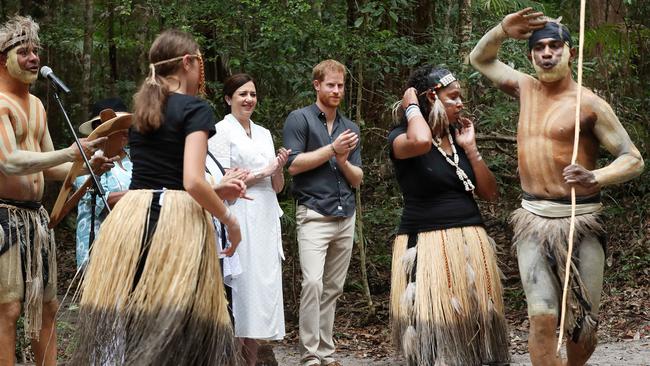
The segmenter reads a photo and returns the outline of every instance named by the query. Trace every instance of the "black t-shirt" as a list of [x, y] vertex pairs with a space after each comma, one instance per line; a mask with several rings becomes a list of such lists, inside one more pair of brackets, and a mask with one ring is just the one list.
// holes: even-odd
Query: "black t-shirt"
[[131, 158], [133, 164], [132, 177], [129, 189], [164, 189], [183, 190], [183, 164], [185, 140], [186, 136], [197, 131], [207, 131], [210, 137], [214, 135], [216, 122], [213, 111], [207, 102], [197, 97], [183, 94], [171, 93], [167, 99], [164, 109], [164, 121], [158, 129], [146, 134], [141, 134], [132, 128], [129, 132], [129, 139]]
[[[406, 159], [395, 159], [392, 148], [393, 142], [397, 136], [406, 132], [407, 126], [399, 126], [390, 132], [388, 139], [391, 159], [395, 169], [396, 177], [403, 195], [404, 205], [398, 234], [409, 234], [464, 226], [483, 225], [483, 221], [472, 192], [465, 191], [463, 184], [456, 173], [455, 167], [448, 163], [435, 146], [426, 154]], [[459, 158], [459, 165], [473, 182], [476, 186], [476, 178], [463, 149], [454, 142]]]

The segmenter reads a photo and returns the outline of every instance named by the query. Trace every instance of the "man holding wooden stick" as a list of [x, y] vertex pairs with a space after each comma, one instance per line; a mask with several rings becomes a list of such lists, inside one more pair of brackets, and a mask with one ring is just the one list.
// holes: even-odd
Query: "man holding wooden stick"
[[[533, 365], [562, 365], [562, 360], [556, 354], [556, 329], [561, 312], [561, 302], [571, 212], [570, 193], [573, 186], [576, 193], [575, 249], [573, 253], [565, 327], [562, 331], [567, 331], [567, 356], [569, 365], [584, 365], [595, 349], [599, 304], [602, 287], [605, 252], [604, 228], [598, 214], [601, 209], [600, 192], [602, 187], [627, 181], [639, 175], [643, 169], [643, 159], [608, 103], [586, 88], [582, 88], [580, 108], [580, 130], [576, 164], [571, 164], [574, 138], [578, 85], [572, 77], [571, 66], [575, 54], [569, 30], [557, 20], [545, 18], [542, 13], [528, 8], [507, 16], [481, 39], [470, 55], [471, 64], [506, 93], [519, 99], [520, 111], [517, 134], [519, 174], [523, 191], [522, 207], [514, 212], [511, 219], [514, 227], [514, 243], [517, 253], [520, 274], [527, 301], [530, 322], [529, 351]], [[528, 39], [529, 57], [537, 74], [537, 78], [515, 70], [497, 59], [498, 48], [506, 38]], [[616, 159], [608, 165], [597, 169], [599, 145], [608, 150]]]

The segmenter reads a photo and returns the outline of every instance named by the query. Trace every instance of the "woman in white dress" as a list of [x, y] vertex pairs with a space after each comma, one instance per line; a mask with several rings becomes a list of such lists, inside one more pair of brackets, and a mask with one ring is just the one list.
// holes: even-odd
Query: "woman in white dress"
[[246, 179], [247, 195], [251, 200], [239, 199], [229, 208], [240, 222], [242, 241], [238, 248], [242, 273], [232, 280], [233, 309], [236, 337], [241, 339], [243, 355], [248, 365], [255, 365], [257, 357], [258, 339], [269, 340], [280, 340], [285, 336], [281, 262], [284, 258], [281, 239], [280, 217], [282, 213], [276, 195], [284, 186], [283, 169], [290, 151], [280, 147], [276, 155], [270, 131], [250, 120], [257, 102], [256, 86], [252, 78], [245, 74], [236, 74], [226, 80], [224, 86], [224, 98], [230, 113], [216, 124], [216, 133], [209, 141], [209, 150], [225, 169], [240, 168], [250, 171]]

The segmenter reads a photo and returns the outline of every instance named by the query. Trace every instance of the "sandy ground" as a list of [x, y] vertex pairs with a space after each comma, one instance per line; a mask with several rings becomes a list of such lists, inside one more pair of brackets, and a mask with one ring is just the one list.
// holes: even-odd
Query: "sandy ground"
[[[628, 341], [613, 343], [600, 344], [587, 365], [620, 365], [633, 366], [642, 365], [646, 366], [650, 365], [650, 340], [640, 340], [638, 341]], [[405, 365], [404, 359], [398, 356], [381, 359], [364, 358], [362, 354], [355, 355], [343, 354], [339, 354], [339, 361], [345, 366], [369, 365], [378, 366], [398, 366]], [[282, 345], [274, 345], [273, 348], [279, 365], [299, 365], [300, 356], [297, 347], [293, 347]], [[531, 365], [527, 354], [513, 354], [511, 365]]]
[[[637, 366], [650, 366], [650, 340], [637, 340], [635, 341], [627, 341], [612, 343], [606, 343], [599, 345], [597, 349], [589, 361], [588, 365], [614, 365]], [[339, 360], [344, 366], [364, 366], [368, 365], [379, 366], [404, 366], [405, 363], [402, 357], [396, 356], [379, 359], [374, 359], [370, 357], [366, 357], [361, 353], [354, 354], [338, 354]], [[279, 366], [300, 366], [300, 357], [297, 346], [289, 346], [277, 343], [272, 343], [276, 359]], [[527, 354], [513, 354], [511, 366], [520, 365], [531, 365], [530, 361]], [[19, 364], [16, 366], [29, 366], [34, 363]], [[65, 362], [58, 365], [65, 365]]]

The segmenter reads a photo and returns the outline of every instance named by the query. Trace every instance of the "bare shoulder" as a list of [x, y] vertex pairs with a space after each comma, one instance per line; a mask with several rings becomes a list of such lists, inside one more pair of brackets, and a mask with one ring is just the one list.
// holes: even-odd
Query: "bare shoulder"
[[0, 100], [0, 116], [7, 115], [9, 115], [11, 119], [12, 118], [13, 118], [12, 112], [9, 106], [5, 103], [3, 103], [3, 99], [1, 97]]
[[608, 120], [615, 116], [615, 113], [611, 106], [607, 101], [597, 94], [591, 90], [587, 88], [583, 87], [582, 94], [583, 92], [582, 100], [582, 104], [583, 108], [586, 107], [592, 112], [596, 114], [598, 120], [604, 119]]
[[34, 95], [30, 93], [29, 95], [29, 99], [35, 103], [39, 108], [44, 108], [43, 104], [41, 100], [41, 99]]
[[9, 95], [1, 91], [0, 92], [0, 115], [9, 115], [10, 118], [17, 118], [18, 111], [15, 109], [21, 105], [16, 101], [16, 99]]
[[520, 89], [522, 92], [526, 92], [538, 88], [541, 82], [534, 77], [526, 73], [520, 72], [518, 74], [518, 85]]
[[524, 72], [518, 71], [518, 75], [520, 79], [521, 80], [525, 80], [526, 82], [535, 83], [539, 83], [539, 80], [533, 76], [529, 74]]

